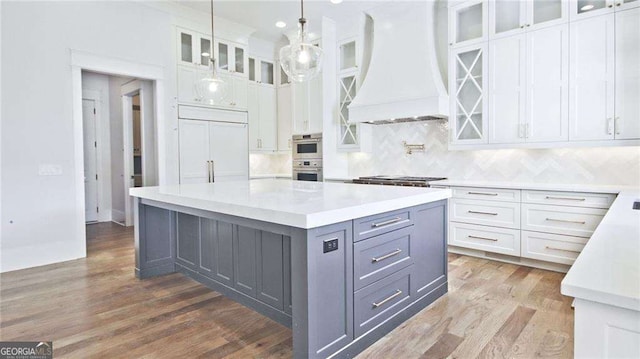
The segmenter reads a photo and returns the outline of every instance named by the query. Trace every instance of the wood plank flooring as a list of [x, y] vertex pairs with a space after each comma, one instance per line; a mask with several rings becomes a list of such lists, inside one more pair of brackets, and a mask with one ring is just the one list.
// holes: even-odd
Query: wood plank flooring
[[[105, 222], [87, 226], [88, 244], [88, 258], [0, 274], [0, 340], [53, 340], [55, 358], [289, 358], [292, 354], [291, 330], [240, 305], [179, 274], [139, 281], [134, 276], [133, 230]], [[397, 328], [358, 356], [358, 358], [535, 358], [573, 358], [573, 312], [570, 306], [572, 298], [560, 295], [560, 284], [563, 274], [464, 256], [449, 254], [449, 293]]]

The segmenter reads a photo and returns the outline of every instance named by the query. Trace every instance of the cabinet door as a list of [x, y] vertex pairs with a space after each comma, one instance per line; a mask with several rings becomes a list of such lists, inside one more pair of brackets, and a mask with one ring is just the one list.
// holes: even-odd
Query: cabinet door
[[455, 6], [449, 9], [449, 44], [455, 46], [459, 45], [464, 46], [472, 43], [484, 41], [487, 37], [488, 9], [487, 10], [488, 1], [478, 0], [471, 0]]
[[486, 118], [487, 108], [485, 96], [486, 90], [484, 77], [487, 73], [487, 62], [485, 56], [487, 46], [483, 45], [460, 48], [451, 51], [449, 68], [451, 72], [449, 88], [452, 94], [450, 98], [451, 104], [450, 112], [453, 123], [451, 127], [451, 142], [458, 144], [474, 144], [487, 143], [487, 122]]
[[306, 134], [310, 133], [309, 108], [309, 81], [305, 82], [299, 83], [296, 82], [292, 83], [292, 102], [293, 124], [293, 134]]
[[277, 129], [278, 133], [277, 137], [278, 141], [278, 151], [291, 151], [292, 141], [292, 129], [291, 86], [282, 86], [277, 89]]
[[527, 46], [526, 50], [527, 64], [527, 109], [526, 138], [527, 142], [543, 142], [568, 141], [568, 68], [569, 56], [568, 32], [569, 28], [567, 24], [534, 31], [527, 34]]
[[569, 139], [573, 141], [582, 140], [602, 140], [613, 139], [614, 131], [614, 43], [615, 39], [614, 28], [614, 13], [573, 22], [570, 26], [570, 62], [569, 131]]
[[284, 279], [283, 246], [283, 236], [276, 234], [262, 231], [258, 241], [257, 264], [257, 299], [277, 309], [284, 310]]
[[227, 285], [233, 286], [233, 244], [234, 226], [229, 223], [206, 218], [200, 218], [201, 228], [200, 255], [200, 272], [204, 275], [210, 278]]
[[179, 123], [179, 146], [180, 168], [180, 184], [199, 183], [206, 183], [209, 179], [209, 173], [208, 162], [210, 159], [210, 149], [208, 127], [208, 121], [187, 120], [181, 119]]
[[271, 62], [260, 60], [260, 83], [274, 85], [275, 81], [274, 64]]
[[197, 272], [199, 265], [200, 229], [199, 217], [182, 213], [177, 213], [177, 245], [176, 258], [177, 262]]
[[192, 65], [196, 60], [194, 56], [196, 52], [195, 46], [196, 42], [196, 33], [183, 29], [179, 29], [177, 34], [178, 38], [178, 60], [179, 64]]
[[233, 72], [242, 75], [246, 75], [247, 66], [247, 62], [246, 51], [244, 47], [236, 43], [233, 48]]
[[573, 21], [590, 17], [608, 14], [609, 13], [613, 13], [615, 4], [614, 0], [570, 0], [569, 4], [570, 20]]
[[322, 132], [323, 128], [323, 103], [322, 76], [318, 75], [310, 81], [309, 96], [309, 132], [313, 133], [317, 133]]
[[635, 139], [640, 138], [640, 47], [640, 8], [616, 12], [615, 17], [616, 36], [615, 51], [615, 77], [616, 81], [615, 94], [615, 139]]
[[245, 77], [232, 76], [233, 98], [233, 103], [232, 107], [236, 110], [246, 110], [248, 105], [248, 81]]
[[526, 20], [527, 3], [523, 1], [505, 0], [489, 1], [489, 38], [497, 38], [523, 32], [525, 28]]
[[569, 3], [565, 0], [528, 0], [527, 3], [528, 4], [527, 19], [525, 26], [528, 30], [533, 30], [557, 25], [568, 22]]
[[256, 255], [257, 243], [259, 239], [260, 231], [256, 229], [241, 226], [237, 226], [237, 234], [234, 238], [233, 251], [234, 249], [234, 287], [238, 290], [256, 299], [256, 284], [257, 280], [256, 275], [256, 263], [257, 259]]
[[197, 64], [202, 68], [208, 71], [212, 47], [212, 42], [210, 38], [201, 35], [197, 37], [198, 44], [196, 56], [197, 60]]
[[249, 149], [252, 151], [260, 151], [260, 102], [259, 95], [258, 84], [254, 83], [250, 83], [248, 86], [248, 103], [247, 110], [248, 108]]
[[284, 273], [283, 277], [284, 279], [283, 298], [284, 312], [291, 314], [292, 310], [291, 303], [292, 303], [291, 282], [291, 237], [287, 236], [283, 236], [283, 269]]
[[259, 116], [260, 130], [260, 149], [264, 151], [275, 151], [277, 148], [277, 129], [276, 106], [276, 91], [274, 86], [267, 86], [260, 84], [258, 86], [259, 106], [260, 118]]
[[615, 0], [615, 10], [618, 11], [623, 11], [629, 9], [636, 8], [640, 7], [640, 0]]
[[208, 130], [210, 142], [210, 158], [213, 162], [213, 178], [214, 182], [248, 180], [248, 169], [249, 165], [248, 154], [248, 137], [246, 124], [218, 122], [210, 121]]
[[525, 68], [526, 60], [525, 56], [526, 38], [524, 34], [494, 40], [489, 43], [489, 93], [488, 97], [489, 103], [489, 143], [513, 143], [524, 142], [525, 94], [525, 86], [526, 76]]
[[447, 220], [447, 210], [446, 201], [441, 201], [416, 208], [414, 213], [416, 226], [411, 250], [415, 260], [414, 263], [415, 274], [412, 278], [411, 289], [412, 287], [412, 295], [423, 296], [442, 283], [446, 281], [447, 265], [447, 236], [446, 232]]
[[195, 83], [198, 78], [198, 75], [195, 66], [191, 64], [187, 66], [178, 66], [177, 72], [178, 88], [178, 102], [183, 103], [200, 104], [195, 91]]
[[230, 51], [231, 51], [229, 43], [217, 41], [215, 45], [215, 57], [217, 61], [217, 66], [220, 71], [229, 72], [230, 70], [230, 61], [231, 56]]

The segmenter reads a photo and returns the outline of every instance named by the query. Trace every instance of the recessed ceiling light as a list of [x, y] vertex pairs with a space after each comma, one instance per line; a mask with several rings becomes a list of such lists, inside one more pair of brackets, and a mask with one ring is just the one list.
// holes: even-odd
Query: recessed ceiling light
[[584, 11], [588, 11], [593, 9], [594, 7], [594, 5], [593, 4], [589, 4], [584, 6], [579, 10]]
[[330, 0], [330, 2], [334, 4], [338, 4], [342, 3], [343, 0]]
[[275, 24], [276, 27], [280, 28], [284, 28], [286, 27], [286, 23], [282, 21], [277, 21]]

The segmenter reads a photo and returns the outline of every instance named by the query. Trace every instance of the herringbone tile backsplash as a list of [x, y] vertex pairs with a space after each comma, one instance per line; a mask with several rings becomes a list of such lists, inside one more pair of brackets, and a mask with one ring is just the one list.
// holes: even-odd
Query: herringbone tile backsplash
[[[352, 153], [349, 157], [349, 174], [353, 177], [378, 174], [387, 175], [443, 176], [453, 179], [461, 179], [483, 181], [508, 181], [560, 183], [640, 185], [640, 147], [573, 148], [553, 149], [509, 149], [495, 150], [449, 151], [447, 147], [448, 123], [441, 121], [415, 123], [404, 123], [389, 125], [377, 125], [372, 128], [374, 146], [371, 153]], [[412, 144], [425, 144], [426, 151], [406, 155], [402, 141]]]

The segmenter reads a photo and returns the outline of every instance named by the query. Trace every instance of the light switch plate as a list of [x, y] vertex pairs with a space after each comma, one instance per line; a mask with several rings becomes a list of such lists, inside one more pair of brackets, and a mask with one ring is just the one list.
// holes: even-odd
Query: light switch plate
[[41, 176], [61, 176], [63, 173], [62, 166], [58, 164], [40, 164], [39, 166], [38, 175]]

